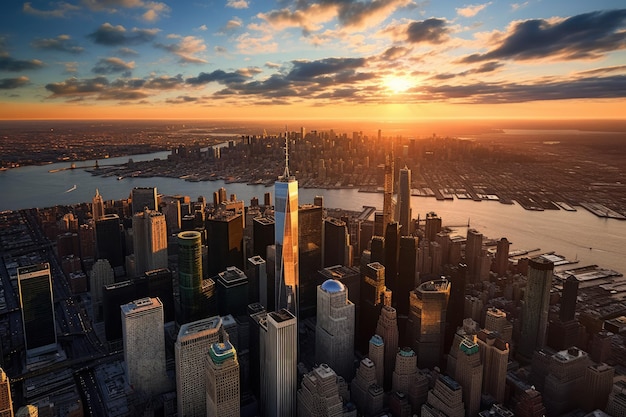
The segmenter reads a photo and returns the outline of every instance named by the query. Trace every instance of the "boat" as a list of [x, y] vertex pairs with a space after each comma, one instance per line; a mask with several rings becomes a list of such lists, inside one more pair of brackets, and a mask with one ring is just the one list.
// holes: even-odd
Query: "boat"
[[64, 192], [67, 193], [68, 193], [73, 191], [77, 189], [77, 185], [75, 184], [74, 186], [69, 189]]

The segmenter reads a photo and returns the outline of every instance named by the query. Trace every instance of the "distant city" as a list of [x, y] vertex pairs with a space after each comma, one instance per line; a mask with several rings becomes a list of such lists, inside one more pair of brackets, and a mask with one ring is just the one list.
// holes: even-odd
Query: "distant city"
[[[508, 237], [492, 238], [468, 224], [461, 233], [435, 212], [420, 214], [410, 201], [416, 196], [518, 204], [529, 211], [585, 209], [618, 225], [626, 218], [626, 175], [619, 135], [591, 132], [573, 135], [522, 133], [523, 140], [511, 140], [511, 132], [492, 131], [467, 137], [392, 135], [381, 130], [344, 132], [301, 128], [257, 133], [240, 128], [214, 133], [205, 128], [176, 125], [165, 131], [121, 124], [77, 147], [78, 131], [95, 131], [84, 125], [59, 125], [53, 130], [38, 123], [33, 132], [17, 134], [3, 144], [2, 166], [11, 171], [22, 166], [66, 160], [68, 170], [78, 169], [123, 185], [128, 178], [151, 178], [156, 186], [128, 188], [128, 198], [111, 199], [95, 188], [91, 202], [0, 211], [0, 341], [0, 415], [66, 416], [471, 416], [621, 416], [626, 412], [626, 278], [608, 265], [582, 264], [552, 251], [512, 249]], [[368, 205], [359, 210], [326, 206], [323, 193], [306, 203], [298, 199], [300, 188], [349, 189], [382, 194], [382, 206]], [[193, 182], [222, 180], [225, 185], [206, 197], [159, 193], [159, 176]], [[19, 137], [55, 135], [57, 149], [19, 160]], [[266, 185], [266, 192], [245, 202], [228, 191], [228, 184]], [[167, 151], [167, 157], [133, 162], [132, 154]], [[130, 156], [125, 164], [106, 164], [113, 156]]]

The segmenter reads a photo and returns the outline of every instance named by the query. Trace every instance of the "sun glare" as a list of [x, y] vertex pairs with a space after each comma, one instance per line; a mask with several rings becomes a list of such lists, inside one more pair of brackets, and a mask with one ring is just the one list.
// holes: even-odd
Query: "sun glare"
[[398, 94], [404, 92], [413, 86], [413, 82], [410, 78], [395, 76], [389, 76], [384, 79], [384, 84], [389, 91], [395, 94]]

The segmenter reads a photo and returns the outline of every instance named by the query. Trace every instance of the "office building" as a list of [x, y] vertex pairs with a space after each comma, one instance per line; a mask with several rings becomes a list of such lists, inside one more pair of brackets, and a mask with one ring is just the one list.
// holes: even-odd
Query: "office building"
[[542, 394], [531, 386], [520, 394], [514, 410], [514, 415], [522, 417], [542, 417], [546, 416], [546, 409], [543, 403]]
[[421, 408], [421, 417], [438, 417], [442, 414], [448, 417], [465, 417], [465, 406], [463, 402], [462, 389], [461, 385], [456, 381], [448, 376], [443, 375], [439, 375], [434, 387], [428, 394], [427, 401]]
[[251, 299], [260, 302], [263, 306], [268, 305], [268, 295], [273, 294], [274, 288], [274, 283], [269, 281], [267, 273], [267, 265], [264, 259], [260, 256], [256, 255], [248, 259], [247, 266], [247, 274], [249, 278], [251, 289]]
[[412, 233], [412, 225], [411, 221], [412, 217], [411, 200], [411, 170], [406, 166], [399, 171], [399, 179], [398, 202], [399, 212], [398, 221], [401, 227], [400, 230], [401, 235], [406, 236]]
[[622, 379], [616, 381], [613, 385], [612, 390], [610, 394], [607, 402], [606, 411], [610, 416], [622, 416], [626, 415], [626, 380]]
[[484, 329], [478, 332], [476, 340], [480, 350], [481, 363], [483, 364], [483, 385], [482, 392], [490, 395], [499, 403], [503, 403], [505, 399], [505, 386], [509, 354], [509, 346], [497, 333]]
[[584, 377], [586, 369], [591, 363], [586, 352], [573, 347], [553, 354], [549, 357], [548, 373], [545, 379], [543, 394], [544, 394], [544, 402], [548, 415], [560, 415], [573, 410], [580, 405], [580, 394], [583, 388]]
[[447, 304], [450, 292], [450, 283], [446, 278], [423, 283], [410, 293], [410, 311], [407, 326], [407, 332], [410, 336], [411, 345], [418, 356], [418, 368], [432, 368], [440, 364], [443, 351]]
[[342, 265], [351, 266], [351, 257], [349, 256], [350, 236], [345, 222], [341, 220], [331, 217], [326, 217], [323, 222], [324, 226], [323, 243], [323, 267], [330, 267], [336, 265]]
[[46, 263], [17, 268], [18, 286], [26, 351], [27, 357], [32, 357], [57, 350], [57, 337], [50, 265]]
[[480, 408], [483, 373], [483, 367], [479, 351], [479, 347], [477, 343], [468, 339], [463, 339], [458, 348], [457, 360], [455, 372], [455, 380], [461, 385], [463, 394], [463, 400], [466, 410], [466, 415], [471, 416], [476, 416]]
[[614, 373], [614, 367], [602, 363], [600, 364], [592, 364], [587, 367], [583, 379], [584, 395], [581, 395], [581, 408], [586, 411], [590, 412], [597, 409], [605, 411], [608, 399], [613, 387]]
[[273, 217], [267, 216], [253, 218], [253, 255], [263, 257], [261, 258], [266, 258], [267, 254], [267, 247], [271, 245], [275, 244], [275, 221]]
[[521, 336], [518, 350], [519, 354], [528, 359], [532, 357], [534, 350], [539, 349], [545, 346], [550, 292], [554, 265], [550, 261], [537, 257], [529, 260], [528, 275], [522, 311]]
[[102, 197], [99, 193], [99, 189], [96, 189], [96, 193], [92, 200], [92, 217], [95, 222], [97, 220], [104, 216], [105, 212], [104, 207], [104, 202]]
[[174, 349], [175, 353], [177, 404], [178, 415], [192, 417], [203, 417], [207, 415], [206, 380], [206, 357], [212, 344], [223, 341], [222, 319], [217, 316], [185, 324], [180, 327]]
[[361, 283], [359, 328], [357, 344], [357, 348], [363, 351], [367, 348], [367, 343], [372, 335], [375, 333], [376, 326], [383, 303], [383, 295], [385, 291], [385, 267], [376, 261], [368, 264], [361, 268], [362, 281]]
[[483, 234], [474, 229], [468, 229], [467, 232], [465, 252], [465, 262], [467, 265], [467, 273], [471, 282], [479, 282], [480, 263], [480, 259], [482, 255], [482, 248]]
[[446, 314], [446, 321], [447, 325], [444, 340], [445, 343], [444, 350], [449, 351], [451, 346], [452, 340], [457, 329], [463, 325], [463, 319], [467, 317], [465, 313], [465, 302], [466, 276], [467, 266], [463, 263], [454, 266], [450, 265], [445, 266], [444, 271], [450, 282], [450, 296], [448, 304], [448, 308]]
[[297, 368], [297, 319], [289, 310], [283, 309], [279, 311], [267, 313], [266, 322], [266, 334], [261, 337], [265, 358], [261, 371], [263, 379], [265, 412], [265, 416], [293, 416], [296, 412]]
[[235, 214], [230, 211], [221, 210], [207, 217], [206, 222], [206, 228], [208, 236], [207, 242], [208, 246], [208, 275], [213, 276], [226, 269], [227, 267], [232, 266], [242, 269], [244, 268], [243, 234], [243, 223], [242, 225], [243, 214]]
[[[298, 183], [294, 176], [290, 176], [288, 164], [288, 149], [286, 149], [285, 172], [275, 183], [275, 239], [276, 253], [275, 274], [278, 290], [278, 295], [275, 302], [281, 309], [285, 308], [297, 317], [298, 313], [299, 281], [299, 239], [298, 216]], [[295, 410], [295, 387], [293, 393], [293, 403], [290, 407]], [[286, 148], [288, 143], [286, 138]]]
[[265, 379], [261, 377], [261, 370], [265, 368], [265, 347], [261, 343], [261, 337], [265, 338], [267, 334], [267, 313], [264, 306], [259, 303], [253, 303], [248, 306], [249, 340], [249, 352], [250, 372], [249, 385], [252, 392], [259, 401], [259, 410], [265, 410], [263, 401], [265, 396], [261, 394], [261, 387], [265, 385]]
[[343, 402], [340, 396], [336, 373], [333, 368], [323, 363], [304, 375], [301, 386], [297, 393], [297, 413], [298, 417], [336, 416], [343, 417]]
[[0, 417], [13, 417], [13, 408], [11, 392], [10, 383], [9, 379], [6, 374], [2, 368], [0, 368]]
[[[396, 292], [392, 295], [399, 317], [403, 317], [404, 325], [409, 312], [409, 292], [416, 287], [416, 276], [418, 243], [417, 238], [410, 236], [401, 236], [399, 246], [399, 258], [402, 261], [398, 263], [398, 274], [396, 286]], [[401, 333], [405, 332], [401, 328]]]
[[383, 208], [383, 212], [382, 235], [384, 236], [388, 224], [394, 221], [395, 213], [393, 198], [394, 190], [394, 166], [393, 155], [386, 155], [384, 170], [384, 185]]
[[347, 381], [351, 381], [353, 374], [354, 348], [355, 320], [355, 305], [349, 301], [347, 288], [340, 281], [329, 279], [317, 287], [317, 298], [316, 343], [315, 350], [317, 363], [324, 363], [328, 365], [339, 375]]
[[575, 320], [576, 307], [577, 301], [579, 282], [575, 276], [571, 275], [563, 282], [563, 288], [560, 305], [559, 318], [561, 322], [566, 322]]
[[376, 367], [373, 361], [366, 357], [361, 361], [355, 377], [351, 384], [351, 400], [356, 406], [359, 412], [363, 415], [370, 417], [374, 416], [381, 412], [383, 408], [383, 402], [384, 392], [382, 386], [377, 384], [376, 375]]
[[436, 241], [437, 234], [441, 232], [442, 226], [442, 219], [434, 212], [428, 212], [426, 215], [425, 228], [425, 232], [424, 236], [427, 241], [430, 242]]
[[[383, 264], [385, 267], [385, 279], [386, 287], [395, 295], [397, 292], [396, 285], [397, 281], [399, 252], [400, 236], [399, 224], [395, 221], [388, 224], [385, 231], [385, 236], [384, 259]], [[393, 303], [394, 307], [396, 303], [394, 299]]]
[[236, 350], [227, 339], [222, 343], [214, 343], [210, 345], [206, 359], [207, 364], [206, 369], [206, 392], [207, 416], [234, 417], [240, 417], [240, 368]]
[[376, 334], [380, 335], [384, 341], [384, 381], [383, 386], [386, 392], [391, 389], [392, 383], [392, 378], [395, 367], [396, 356], [398, 351], [398, 341], [399, 339], [398, 324], [396, 309], [388, 305], [384, 305], [381, 310], [376, 329]]
[[145, 207], [149, 210], [158, 210], [157, 197], [157, 191], [156, 187], [136, 187], [131, 191], [132, 211], [133, 215], [138, 212], [144, 211]]
[[235, 266], [226, 267], [226, 270], [219, 273], [216, 278], [218, 307], [219, 314], [224, 316], [230, 314], [237, 317], [246, 315], [249, 297], [249, 287], [248, 278], [245, 273]]
[[320, 281], [323, 282], [329, 279], [338, 280], [346, 287], [348, 295], [348, 299], [355, 305], [357, 313], [356, 314], [358, 317], [360, 298], [361, 278], [359, 268], [355, 267], [348, 267], [341, 265], [337, 265], [328, 267], [318, 271]]
[[90, 274], [90, 288], [93, 317], [94, 322], [99, 322], [103, 320], [103, 287], [114, 283], [114, 271], [107, 259], [100, 259], [95, 262]]
[[134, 390], [143, 395], [149, 396], [161, 394], [168, 390], [169, 384], [166, 373], [163, 305], [158, 298], [143, 298], [121, 306], [122, 327], [125, 365], [126, 369], [126, 375], [128, 382]]
[[505, 276], [508, 269], [509, 255], [509, 250], [510, 244], [508, 240], [503, 237], [497, 242], [495, 259], [493, 271], [499, 276]]
[[164, 214], [166, 222], [167, 228], [167, 234], [170, 235], [177, 233], [181, 231], [181, 218], [182, 220], [181, 203], [180, 199], [176, 196], [162, 196], [160, 203], [160, 211]]
[[369, 348], [367, 357], [373, 362], [376, 368], [376, 383], [383, 389], [384, 377], [384, 362], [385, 346], [384, 341], [380, 335], [374, 334], [371, 338], [369, 342]]
[[102, 306], [106, 340], [110, 342], [122, 339], [122, 320], [119, 312], [121, 305], [129, 303], [134, 300], [146, 297], [148, 293], [138, 294], [137, 288], [133, 281], [128, 280], [103, 286]]
[[487, 309], [485, 319], [485, 329], [494, 332], [498, 332], [498, 337], [502, 339], [505, 343], [511, 343], [513, 327], [511, 323], [507, 318], [506, 312], [495, 307], [491, 307]]
[[309, 204], [305, 204], [298, 207], [298, 254], [299, 276], [298, 286], [299, 290], [298, 297], [300, 319], [314, 317], [317, 303], [316, 297], [317, 279], [317, 272], [322, 268], [322, 259], [323, 211], [322, 207]]
[[178, 246], [179, 250], [178, 261], [178, 271], [181, 317], [176, 317], [179, 324], [198, 320], [202, 318], [202, 288], [203, 274], [202, 255], [201, 234], [196, 231], [187, 231], [178, 233]]
[[158, 269], [167, 268], [168, 264], [167, 243], [167, 227], [165, 217], [163, 214], [157, 211], [145, 209], [134, 214], [132, 219], [133, 239], [133, 244], [135, 259], [135, 276], [141, 276], [147, 271]]
[[514, 417], [514, 413], [500, 404], [496, 403], [491, 406], [491, 409], [486, 409], [482, 411], [477, 415], [480, 417]]
[[96, 255], [96, 250], [95, 229], [94, 224], [90, 223], [91, 224], [83, 224], [79, 226], [78, 235], [79, 236], [80, 254], [81, 259], [86, 265], [90, 265], [93, 262]]
[[418, 374], [417, 363], [417, 357], [414, 351], [406, 346], [396, 351], [395, 369], [394, 367], [392, 382], [392, 391], [399, 391], [408, 395], [410, 393]]
[[139, 286], [145, 286], [145, 289], [139, 289], [137, 290], [148, 295], [147, 296], [160, 299], [163, 305], [164, 313], [164, 319], [166, 323], [175, 320], [175, 308], [173, 292], [173, 273], [167, 268], [162, 268], [160, 269], [146, 271], [143, 276], [135, 279], [136, 285]]
[[123, 267], [125, 253], [122, 235], [122, 226], [118, 214], [106, 214], [96, 221], [95, 232], [96, 230], [96, 239], [97, 259], [108, 259], [112, 267], [115, 268]]

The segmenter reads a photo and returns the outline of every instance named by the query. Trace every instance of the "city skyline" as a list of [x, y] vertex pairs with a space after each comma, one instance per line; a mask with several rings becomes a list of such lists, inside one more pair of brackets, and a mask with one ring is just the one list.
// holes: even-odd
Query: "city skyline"
[[383, 120], [454, 118], [623, 118], [619, 101], [624, 97], [626, 9], [616, 0], [593, 2], [536, 1], [438, 2], [403, 0], [354, 1], [322, 0], [311, 2], [260, 2], [245, 0], [182, 3], [135, 0], [73, 0], [58, 3], [16, 2], [5, 5], [0, 34], [0, 109], [4, 119], [108, 118], [284, 118], [367, 119], [373, 117]]

